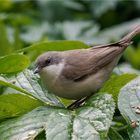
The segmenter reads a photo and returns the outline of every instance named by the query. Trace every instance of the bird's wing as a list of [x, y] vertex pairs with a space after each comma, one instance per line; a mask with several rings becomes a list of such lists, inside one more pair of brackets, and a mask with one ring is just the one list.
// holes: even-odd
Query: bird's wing
[[[92, 74], [96, 73], [98, 70], [102, 68], [106, 65], [113, 61], [116, 57], [118, 55], [122, 52], [124, 48], [119, 46], [106, 46], [99, 48], [101, 47], [87, 49], [79, 50], [69, 51], [69, 53], [67, 53], [67, 57], [65, 64], [65, 66], [62, 71], [62, 75], [66, 78], [70, 80], [77, 81], [84, 80], [82, 79], [86, 78]], [[73, 57], [70, 56], [72, 56], [73, 54]], [[72, 55], [71, 54], [72, 52]]]
[[65, 66], [62, 72], [63, 76], [67, 78], [68, 79], [75, 81], [79, 81], [79, 80], [83, 79], [89, 75], [96, 73], [97, 71], [105, 66], [111, 62], [120, 54], [131, 44], [131, 39], [140, 32], [140, 25], [139, 25], [130, 32], [119, 41], [115, 43], [108, 44], [102, 45], [97, 46], [97, 47], [85, 50], [70, 51], [73, 53], [73, 59], [71, 56], [69, 51], [68, 55], [69, 55], [67, 60], [66, 61]]

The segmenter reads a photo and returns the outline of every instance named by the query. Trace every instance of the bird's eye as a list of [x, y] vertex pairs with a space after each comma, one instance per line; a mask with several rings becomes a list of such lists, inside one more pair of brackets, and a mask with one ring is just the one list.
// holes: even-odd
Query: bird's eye
[[51, 62], [51, 58], [47, 58], [49, 59], [46, 59], [45, 63], [48, 64]]

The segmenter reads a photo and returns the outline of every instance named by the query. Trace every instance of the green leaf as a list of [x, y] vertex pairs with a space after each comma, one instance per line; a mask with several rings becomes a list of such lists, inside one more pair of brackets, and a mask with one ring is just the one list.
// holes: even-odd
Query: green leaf
[[5, 140], [10, 140], [20, 138], [24, 139], [29, 137], [33, 139], [38, 134], [45, 129], [46, 133], [46, 139], [49, 140], [63, 140], [61, 139], [67, 140], [71, 140], [80, 139], [84, 140], [89, 139], [93, 140], [95, 137], [97, 140], [101, 138], [105, 138], [107, 135], [108, 130], [111, 124], [112, 119], [114, 112], [115, 106], [113, 100], [109, 94], [104, 94], [102, 95], [98, 95], [94, 96], [89, 100], [87, 101], [86, 105], [78, 109], [72, 110], [54, 107], [39, 107], [30, 112], [29, 113], [18, 118], [7, 121], [0, 124], [0, 129], [1, 139]]
[[[58, 133], [59, 134], [63, 129], [63, 133], [65, 136], [63, 135], [63, 139], [67, 139], [68, 137], [68, 128], [71, 121], [72, 116], [71, 116], [69, 111], [62, 109], [55, 109], [51, 107], [40, 107], [23, 116], [16, 119], [11, 120], [0, 124], [0, 129], [1, 139], [5, 140], [10, 140], [19, 138], [26, 139], [30, 137], [32, 139], [42, 131], [47, 124], [49, 124], [47, 128], [45, 128], [50, 130], [49, 133], [47, 133], [48, 140], [49, 140], [50, 137]], [[56, 125], [52, 125], [50, 124], [56, 122], [58, 121], [60, 122]], [[51, 133], [51, 130], [56, 130], [56, 133]], [[55, 136], [55, 138], [54, 140], [57, 138]]]
[[118, 99], [118, 106], [121, 113], [128, 123], [130, 125], [128, 129], [128, 133], [130, 137], [131, 140], [139, 140], [140, 138], [140, 124], [139, 126], [140, 116], [139, 110], [140, 102], [140, 76], [138, 77], [137, 78], [130, 82], [125, 86], [121, 89]]
[[81, 108], [83, 109], [78, 109], [78, 112], [79, 116], [85, 119], [88, 119], [90, 122], [99, 133], [100, 131], [100, 136], [102, 137], [106, 137], [109, 127], [110, 127], [112, 118], [114, 113], [115, 105], [114, 100], [113, 100], [111, 95], [109, 94], [98, 93], [100, 94], [94, 95], [87, 101], [86, 106], [86, 107]]
[[109, 130], [108, 135], [108, 140], [123, 140], [123, 138], [116, 130], [111, 127]]
[[61, 109], [56, 109], [58, 110], [50, 110], [52, 111], [49, 115], [44, 126], [45, 126], [46, 138], [48, 140], [62, 140], [62, 139], [66, 140], [70, 140], [71, 134], [69, 129], [71, 129], [72, 117], [73, 116], [69, 113], [71, 112], [63, 109], [59, 110]]
[[15, 76], [16, 83], [15, 84], [20, 86], [22, 88], [29, 92], [31, 94], [38, 99], [44, 102], [56, 105], [57, 106], [63, 106], [59, 99], [53, 94], [48, 93], [47, 89], [44, 86], [41, 82], [41, 80], [39, 76], [39, 75], [32, 73], [34, 72], [30, 70], [26, 70], [21, 73]]
[[137, 74], [125, 74], [121, 75], [112, 75], [111, 77], [104, 85], [100, 90], [100, 92], [107, 92], [113, 95], [113, 97], [115, 100], [116, 101], [117, 101], [118, 95], [121, 88], [126, 84], [133, 79], [137, 77]]
[[16, 54], [11, 55], [5, 56], [0, 58], [0, 73], [5, 73], [3, 74], [9, 73], [13, 73], [21, 71], [28, 67], [30, 62], [28, 57], [24, 55]]
[[53, 94], [49, 94], [47, 90], [42, 84], [40, 79], [38, 75], [33, 74], [33, 71], [29, 70], [24, 70], [26, 71], [21, 72], [9, 79], [7, 79], [7, 80], [2, 77], [0, 77], [0, 85], [2, 86], [6, 86], [21, 92], [28, 95], [32, 96], [48, 104], [52, 104], [58, 106], [63, 106], [59, 99], [54, 95]]
[[66, 50], [79, 49], [84, 48], [88, 48], [90, 47], [82, 42], [78, 41], [49, 41], [49, 42], [47, 41], [45, 42], [37, 43], [32, 45], [29, 47], [19, 50], [18, 52], [26, 52], [27, 54], [27, 51], [30, 55], [30, 56], [33, 60], [40, 54], [47, 51], [62, 51]]
[[88, 119], [84, 119], [79, 117], [77, 117], [74, 119], [73, 126], [73, 131], [72, 140], [88, 140], [86, 139], [91, 140], [100, 140], [100, 136], [99, 134], [94, 127], [90, 122]]
[[18, 94], [7, 94], [3, 95], [0, 95], [0, 120], [3, 119], [13, 117], [20, 116], [18, 115], [24, 114], [30, 111], [39, 106], [43, 105], [43, 103], [33, 98], [30, 98], [29, 96]]
[[23, 89], [18, 86], [17, 86], [13, 83], [17, 82], [14, 80], [13, 82], [11, 79], [11, 81], [8, 79], [3, 78], [5, 77], [0, 76], [0, 86], [4, 87], [2, 86], [7, 87], [9, 87], [16, 90], [26, 94], [29, 95], [31, 94], [27, 91]]

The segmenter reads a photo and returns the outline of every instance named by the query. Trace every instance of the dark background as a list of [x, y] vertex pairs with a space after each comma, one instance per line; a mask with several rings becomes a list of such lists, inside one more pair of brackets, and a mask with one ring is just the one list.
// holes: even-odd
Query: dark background
[[[46, 40], [80, 40], [90, 45], [100, 44], [105, 43], [116, 41], [120, 39], [124, 35], [132, 28], [139, 24], [140, 24], [140, 0], [77, 0], [16, 0], [2, 0], [0, 3], [0, 56], [8, 54], [16, 50], [21, 48], [26, 47], [36, 42]], [[140, 55], [140, 34], [134, 38], [134, 47], [129, 48], [125, 53], [124, 57], [121, 62], [125, 61], [129, 61], [134, 68], [140, 69], [140, 63], [139, 59]]]

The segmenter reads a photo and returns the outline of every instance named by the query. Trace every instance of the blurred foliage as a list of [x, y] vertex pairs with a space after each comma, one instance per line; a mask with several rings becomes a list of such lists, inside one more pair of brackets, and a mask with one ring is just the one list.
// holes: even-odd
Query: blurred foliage
[[134, 68], [139, 69], [140, 69], [140, 58], [139, 60], [140, 56], [140, 42], [137, 47], [137, 48], [132, 47], [132, 46], [127, 49], [125, 54], [125, 58], [132, 64]]
[[[27, 0], [4, 0], [0, 2], [0, 56], [6, 55], [12, 53], [16, 50], [27, 46], [39, 41], [56, 40], [79, 40], [89, 44], [89, 45], [93, 45], [111, 42], [119, 39], [129, 31], [133, 27], [140, 23], [140, 4], [139, 0], [127, 1], [129, 0], [66, 0]], [[126, 54], [126, 59], [136, 68], [140, 69], [138, 57], [131, 60], [129, 60]], [[134, 46], [138, 46], [139, 41], [138, 41], [140, 37], [136, 37], [135, 42], [136, 42]], [[132, 51], [129, 50], [128, 52], [128, 56]]]

